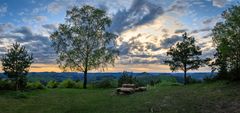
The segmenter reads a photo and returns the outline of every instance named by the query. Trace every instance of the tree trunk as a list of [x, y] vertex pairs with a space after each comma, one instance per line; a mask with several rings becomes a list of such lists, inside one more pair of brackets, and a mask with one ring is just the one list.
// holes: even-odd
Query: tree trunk
[[186, 73], [187, 71], [187, 67], [185, 63], [184, 64], [184, 85], [188, 84], [187, 83], [187, 77]]
[[19, 81], [17, 76], [15, 86], [15, 90], [18, 91], [19, 87]]
[[85, 70], [84, 73], [84, 77], [83, 88], [86, 89], [87, 87], [87, 70]]
[[184, 69], [184, 85], [188, 84], [187, 83], [187, 82], [186, 69], [185, 71]]

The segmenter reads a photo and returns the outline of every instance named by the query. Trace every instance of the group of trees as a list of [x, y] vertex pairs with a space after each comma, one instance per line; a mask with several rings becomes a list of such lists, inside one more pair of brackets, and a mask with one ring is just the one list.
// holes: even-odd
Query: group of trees
[[[118, 51], [115, 45], [115, 40], [118, 36], [106, 30], [111, 25], [111, 19], [107, 16], [105, 11], [89, 6], [83, 6], [82, 8], [74, 7], [67, 11], [66, 20], [65, 24], [60, 24], [58, 28], [50, 37], [54, 48], [59, 56], [57, 60], [61, 68], [68, 70], [80, 71], [84, 73], [84, 77], [83, 88], [86, 88], [87, 82], [87, 72], [90, 70], [100, 68], [104, 69], [109, 64], [113, 64], [118, 55]], [[213, 30], [213, 40], [216, 46], [217, 52], [213, 61], [210, 65], [212, 66], [213, 70], [217, 69], [221, 78], [229, 78], [233, 80], [240, 80], [240, 15], [240, 6], [235, 6], [225, 11], [222, 15], [224, 21], [216, 24]], [[171, 70], [174, 71], [180, 70], [184, 71], [184, 84], [187, 84], [187, 71], [197, 69], [201, 66], [208, 63], [211, 59], [203, 59], [200, 57], [202, 53], [200, 47], [196, 46], [194, 37], [188, 37], [186, 32], [182, 36], [183, 40], [172, 46], [166, 54], [171, 58], [164, 63], [169, 64]], [[33, 59], [32, 55], [28, 53], [24, 47], [17, 43], [15, 43], [1, 59], [3, 70], [8, 77], [16, 82], [16, 90], [24, 88], [26, 79], [25, 75], [28, 73], [30, 65], [33, 63]]]
[[195, 41], [193, 37], [187, 37], [187, 33], [183, 34], [183, 41], [178, 43], [170, 48], [170, 49], [167, 53], [167, 55], [171, 57], [171, 59], [166, 61], [165, 62], [169, 65], [171, 70], [174, 71], [179, 70], [179, 69], [184, 71], [184, 74], [185, 84], [187, 83], [186, 74], [187, 70], [198, 69], [201, 65], [206, 64], [210, 66], [211, 66], [213, 71], [218, 70], [218, 74], [217, 78], [220, 79], [236, 80], [240, 80], [240, 6], [234, 6], [223, 12], [222, 17], [224, 20], [221, 22], [217, 23], [212, 31], [213, 35], [213, 41], [216, 47], [217, 52], [214, 56], [214, 60], [213, 58], [210, 64], [210, 58], [204, 59], [200, 59], [201, 52], [199, 47], [195, 45]]

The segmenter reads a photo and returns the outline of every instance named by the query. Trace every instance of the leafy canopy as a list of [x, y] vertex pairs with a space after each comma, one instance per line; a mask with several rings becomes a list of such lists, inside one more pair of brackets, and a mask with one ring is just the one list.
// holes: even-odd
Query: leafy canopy
[[53, 43], [54, 48], [58, 54], [59, 58], [58, 57], [58, 62], [63, 69], [68, 69], [80, 71], [86, 71], [102, 67], [103, 68], [109, 64], [113, 64], [118, 54], [115, 44], [116, 35], [107, 31], [106, 29], [111, 23], [111, 19], [107, 16], [105, 11], [89, 6], [83, 6], [82, 8], [74, 7], [70, 10], [67, 11], [66, 20], [65, 24], [60, 24], [58, 30], [51, 35], [51, 39]]
[[27, 75], [30, 66], [33, 62], [33, 58], [31, 54], [28, 54], [28, 53], [24, 46], [19, 45], [21, 44], [16, 43], [14, 44], [13, 44], [11, 49], [9, 49], [7, 53], [3, 56], [1, 60], [4, 73], [10, 78], [16, 78], [22, 76]]
[[202, 54], [200, 47], [196, 46], [195, 43], [195, 39], [192, 37], [188, 37], [186, 32], [182, 35], [183, 41], [181, 42], [179, 42], [175, 45], [177, 46], [172, 46], [168, 52], [167, 51], [167, 55], [171, 57], [171, 59], [164, 62], [168, 64], [169, 64], [171, 70], [174, 71], [181, 70], [186, 71], [194, 69], [198, 69], [201, 65], [202, 61], [199, 56]]
[[217, 60], [216, 60], [215, 64], [219, 66], [219, 72], [223, 72], [227, 71], [230, 72], [234, 72], [231, 74], [234, 78], [232, 79], [238, 79], [240, 80], [240, 37], [240, 6], [236, 5], [223, 12], [222, 17], [224, 20], [224, 21], [217, 23], [212, 31], [213, 33], [213, 40], [217, 48], [218, 53], [216, 55]]

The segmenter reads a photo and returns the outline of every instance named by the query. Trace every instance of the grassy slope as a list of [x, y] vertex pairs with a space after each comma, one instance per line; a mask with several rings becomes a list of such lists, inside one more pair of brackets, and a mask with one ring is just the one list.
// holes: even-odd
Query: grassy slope
[[151, 89], [146, 92], [140, 93], [136, 93], [132, 95], [124, 96], [118, 96], [114, 94], [113, 89], [90, 89], [86, 90], [80, 89], [52, 89], [40, 90], [31, 92], [27, 92], [28, 98], [26, 99], [15, 99], [15, 92], [6, 92], [0, 91], [0, 113], [147, 113], [152, 111], [156, 112], [167, 113], [240, 113], [240, 85], [232, 84], [227, 84], [219, 82], [217, 83], [201, 84], [197, 84], [186, 86], [163, 86], [156, 88]]

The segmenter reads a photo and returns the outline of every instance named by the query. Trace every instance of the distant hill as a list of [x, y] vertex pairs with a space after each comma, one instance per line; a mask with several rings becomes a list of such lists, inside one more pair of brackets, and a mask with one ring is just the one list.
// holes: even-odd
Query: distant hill
[[[71, 72], [32, 72], [27, 75], [29, 81], [39, 81], [46, 82], [51, 80], [62, 81], [66, 79], [81, 80], [83, 80], [83, 73]], [[118, 79], [122, 74], [122, 72], [115, 72], [109, 73], [105, 72], [107, 73], [88, 73], [88, 80], [89, 82], [94, 81], [96, 81], [108, 78], [111, 79]], [[179, 82], [183, 81], [183, 73], [145, 73], [147, 72], [139, 73], [133, 73], [129, 72], [129, 75], [136, 76], [136, 77], [147, 76], [171, 76], [176, 77], [177, 81]], [[199, 72], [197, 73], [188, 73], [188, 76], [190, 76], [194, 79], [201, 80], [206, 77], [208, 76], [212, 76], [212, 73], [203, 72]], [[2, 73], [0, 73], [0, 78], [6, 78], [6, 76]], [[215, 73], [214, 74], [215, 76]]]

